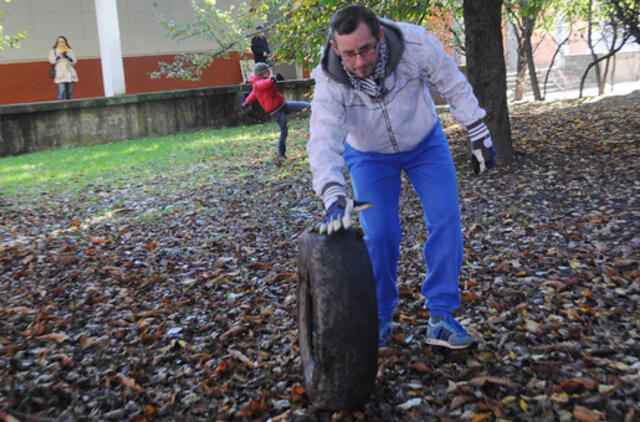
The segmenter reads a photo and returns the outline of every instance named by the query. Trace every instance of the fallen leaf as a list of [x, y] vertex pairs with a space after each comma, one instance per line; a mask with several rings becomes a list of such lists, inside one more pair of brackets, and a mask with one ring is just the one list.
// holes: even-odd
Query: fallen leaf
[[503, 377], [487, 376], [479, 376], [481, 377], [476, 377], [470, 380], [468, 383], [469, 384], [476, 387], [483, 387], [487, 382], [495, 384], [503, 385], [510, 388], [518, 388], [518, 384], [508, 379]]
[[575, 404], [573, 411], [573, 417], [582, 422], [596, 422], [601, 420], [600, 415], [594, 411], [582, 406]]
[[67, 340], [71, 339], [70, 338], [69, 336], [63, 333], [49, 333], [51, 334], [46, 334], [38, 336], [37, 338], [40, 339], [49, 340], [53, 340], [60, 344]]
[[109, 240], [104, 238], [92, 236], [93, 235], [88, 235], [87, 238], [90, 243], [97, 244], [103, 244], [108, 242]]
[[147, 392], [146, 391], [143, 387], [142, 387], [136, 383], [136, 381], [132, 378], [125, 376], [120, 376], [119, 378], [122, 384], [131, 389], [135, 391]]

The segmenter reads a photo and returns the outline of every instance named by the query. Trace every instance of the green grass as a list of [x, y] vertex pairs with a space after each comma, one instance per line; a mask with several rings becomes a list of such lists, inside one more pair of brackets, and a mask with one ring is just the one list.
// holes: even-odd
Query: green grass
[[[277, 125], [270, 123], [262, 125], [245, 126], [160, 137], [140, 139], [103, 145], [51, 150], [0, 159], [0, 192], [9, 196], [23, 195], [29, 197], [46, 192], [62, 192], [74, 194], [82, 191], [89, 186], [110, 189], [125, 188], [133, 183], [152, 186], [161, 178], [164, 186], [169, 179], [169, 184], [184, 183], [191, 185], [201, 183], [210, 183], [212, 177], [220, 176], [221, 172], [225, 172], [225, 177], [241, 177], [252, 172], [256, 165], [271, 158], [275, 152], [279, 133]], [[289, 149], [306, 141], [307, 120], [290, 121]], [[230, 167], [237, 167], [234, 175], [226, 174]]]

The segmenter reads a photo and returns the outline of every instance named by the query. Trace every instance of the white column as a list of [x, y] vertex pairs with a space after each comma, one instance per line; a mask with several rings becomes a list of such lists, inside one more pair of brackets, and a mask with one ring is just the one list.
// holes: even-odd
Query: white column
[[101, 59], [104, 89], [106, 97], [111, 97], [115, 95], [123, 95], [126, 93], [123, 64], [118, 19], [117, 7], [116, 0], [95, 0], [95, 4]]

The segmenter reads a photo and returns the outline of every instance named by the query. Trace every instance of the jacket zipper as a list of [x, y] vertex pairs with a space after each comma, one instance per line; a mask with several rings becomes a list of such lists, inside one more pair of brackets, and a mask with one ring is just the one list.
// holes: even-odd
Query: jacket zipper
[[380, 103], [384, 117], [387, 128], [393, 148], [395, 153], [398, 153], [399, 151], [398, 145], [394, 135], [392, 129], [388, 113], [385, 106], [384, 102], [382, 98], [381, 98], [377, 101]]

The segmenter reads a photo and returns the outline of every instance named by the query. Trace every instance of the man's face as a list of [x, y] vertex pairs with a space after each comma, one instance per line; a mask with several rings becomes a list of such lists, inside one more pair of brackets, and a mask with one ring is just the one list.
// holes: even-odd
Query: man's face
[[334, 32], [331, 44], [334, 51], [337, 55], [341, 57], [347, 68], [357, 76], [361, 78], [365, 78], [371, 75], [374, 70], [379, 54], [379, 46], [383, 38], [384, 32], [384, 28], [381, 27], [377, 38], [372, 35], [369, 27], [364, 22], [360, 22], [355, 31], [350, 34], [346, 34], [340, 35]]

